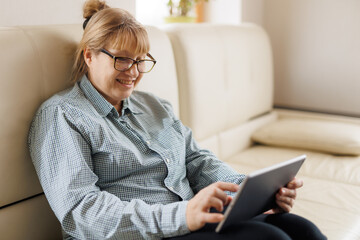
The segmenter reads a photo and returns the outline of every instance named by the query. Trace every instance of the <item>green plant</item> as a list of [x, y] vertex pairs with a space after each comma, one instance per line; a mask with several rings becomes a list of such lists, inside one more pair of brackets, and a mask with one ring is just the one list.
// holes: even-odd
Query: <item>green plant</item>
[[181, 0], [177, 1], [169, 0], [167, 5], [169, 9], [169, 15], [172, 16], [187, 16], [188, 14], [196, 3], [201, 2], [206, 2], [209, 0]]

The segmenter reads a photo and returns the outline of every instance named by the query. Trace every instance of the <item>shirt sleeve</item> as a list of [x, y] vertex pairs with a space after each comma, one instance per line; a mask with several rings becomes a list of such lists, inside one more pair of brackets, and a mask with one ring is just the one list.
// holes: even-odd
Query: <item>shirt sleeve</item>
[[160, 204], [150, 205], [139, 199], [135, 199], [128, 202], [122, 201], [116, 196], [105, 191], [101, 191], [97, 185], [98, 177], [94, 172], [91, 155], [91, 146], [77, 124], [75, 118], [66, 113], [64, 109], [58, 106], [43, 108], [34, 118], [29, 134], [28, 140], [31, 157], [45, 194], [51, 207], [66, 233], [78, 239], [159, 239], [188, 233], [185, 216], [187, 201], [180, 202], [164, 205]]
[[[229, 182], [239, 184], [245, 179], [245, 175], [239, 173], [231, 167], [226, 163], [218, 159], [211, 151], [204, 149], [200, 148], [198, 144], [194, 138], [193, 138], [191, 129], [183, 125], [186, 142], [186, 158], [188, 178], [193, 190], [196, 193], [205, 187], [213, 183], [220, 181], [225, 182]], [[232, 192], [228, 194], [233, 195]]]
[[[163, 101], [164, 106], [174, 119], [180, 123], [182, 133], [185, 139], [186, 153], [186, 159], [187, 177], [193, 190], [195, 194], [202, 189], [207, 186], [211, 184], [219, 181], [228, 182], [239, 184], [245, 179], [245, 175], [239, 173], [227, 164], [219, 159], [210, 151], [206, 149], [201, 148], [193, 137], [192, 130], [186, 126], [182, 124], [180, 120], [176, 117], [172, 111], [172, 108], [170, 103], [166, 101]], [[235, 195], [232, 193], [227, 193], [230, 195]]]

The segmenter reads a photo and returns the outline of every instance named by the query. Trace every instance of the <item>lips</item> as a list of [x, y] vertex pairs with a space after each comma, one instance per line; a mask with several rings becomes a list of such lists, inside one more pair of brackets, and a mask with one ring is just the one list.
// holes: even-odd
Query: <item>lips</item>
[[118, 82], [122, 84], [128, 85], [132, 85], [134, 81], [132, 80], [117, 79], [116, 78], [117, 82]]

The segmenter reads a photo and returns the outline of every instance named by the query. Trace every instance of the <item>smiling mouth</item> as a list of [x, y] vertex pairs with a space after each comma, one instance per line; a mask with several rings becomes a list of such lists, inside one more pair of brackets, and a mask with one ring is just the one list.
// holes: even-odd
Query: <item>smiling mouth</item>
[[120, 79], [116, 79], [117, 81], [118, 82], [122, 84], [129, 85], [133, 84], [134, 81], [132, 80], [126, 80]]

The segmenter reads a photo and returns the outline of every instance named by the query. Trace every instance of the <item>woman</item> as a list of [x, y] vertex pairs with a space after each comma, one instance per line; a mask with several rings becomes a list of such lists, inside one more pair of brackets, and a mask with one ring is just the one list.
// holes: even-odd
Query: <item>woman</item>
[[[104, 3], [98, 0], [90, 0], [84, 4], [84, 34], [77, 51], [73, 71], [74, 87], [57, 94], [43, 103], [34, 118], [29, 134], [29, 146], [32, 159], [46, 196], [63, 229], [65, 239], [158, 239], [175, 237], [190, 239], [207, 236], [217, 239], [257, 238], [276, 239], [323, 239], [322, 235], [314, 225], [306, 220], [288, 213], [276, 214], [264, 214], [244, 223], [239, 224], [238, 228], [220, 235], [215, 234], [212, 223], [219, 223], [223, 218], [222, 212], [232, 199], [225, 192], [236, 192], [244, 177], [219, 160], [210, 152], [200, 148], [192, 137], [191, 130], [186, 127], [174, 116], [169, 103], [150, 94], [134, 91], [142, 76], [153, 68], [156, 62], [149, 52], [150, 47], [146, 30], [130, 14], [123, 10], [110, 8]], [[278, 206], [273, 212], [290, 212], [296, 196], [296, 189], [302, 186], [301, 180], [293, 180], [286, 187], [279, 190], [276, 199]]]

